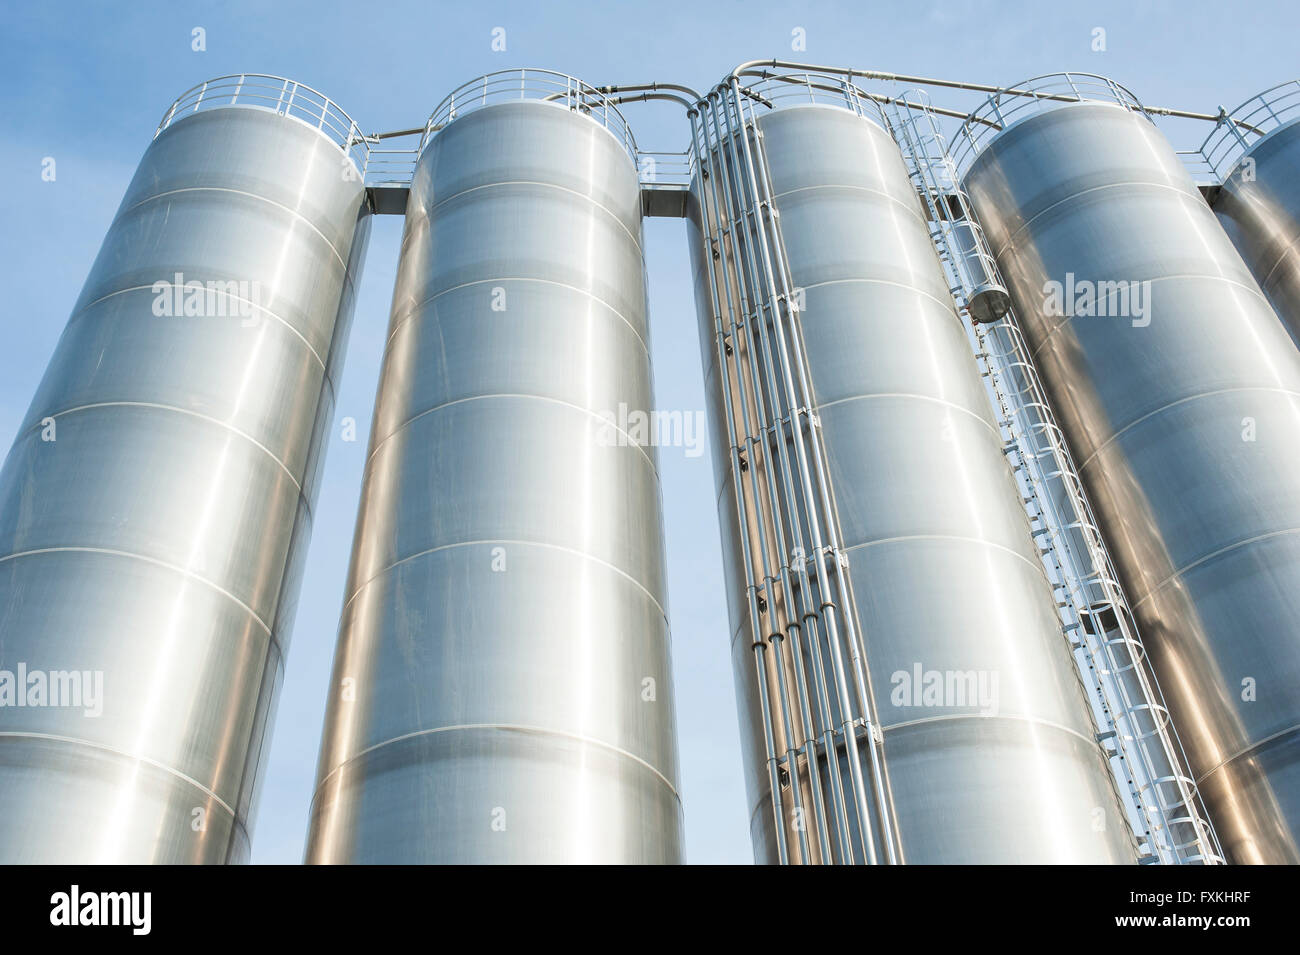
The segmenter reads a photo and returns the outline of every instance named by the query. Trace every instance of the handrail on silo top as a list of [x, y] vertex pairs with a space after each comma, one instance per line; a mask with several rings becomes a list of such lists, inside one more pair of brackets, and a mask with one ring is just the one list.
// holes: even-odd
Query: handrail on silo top
[[1107, 103], [1138, 113], [1151, 121], [1150, 112], [1131, 91], [1107, 77], [1092, 73], [1062, 72], [1042, 75], [994, 92], [978, 107], [971, 112], [955, 136], [958, 142], [953, 152], [953, 159], [959, 174], [964, 175], [974, 159], [992, 137], [1012, 123], [1033, 113], [1053, 108], [1053, 104], [1090, 102]]
[[[737, 76], [746, 80], [739, 90], [747, 100], [772, 110], [795, 105], [821, 105], [834, 106], [874, 120], [883, 126], [885, 119], [881, 103], [885, 98], [862, 89], [856, 85], [844, 74], [814, 70], [776, 70], [762, 69], [742, 69]], [[871, 103], [872, 112], [864, 108], [867, 103]]]
[[433, 135], [464, 114], [498, 103], [532, 99], [562, 105], [575, 112], [582, 112], [608, 130], [618, 140], [635, 164], [637, 160], [638, 149], [630, 128], [617, 106], [618, 100], [606, 90], [596, 88], [569, 74], [539, 68], [520, 68], [492, 72], [464, 83], [452, 90], [432, 112], [426, 124], [417, 152], [422, 153]]
[[1248, 99], [1229, 112], [1220, 107], [1217, 125], [1206, 137], [1197, 151], [1220, 179], [1226, 179], [1243, 154], [1268, 133], [1286, 123], [1300, 117], [1300, 79], [1293, 79], [1270, 88]]
[[174, 123], [178, 114], [185, 115], [221, 108], [256, 108], [297, 119], [322, 132], [352, 160], [361, 179], [365, 177], [370, 153], [368, 140], [350, 115], [329, 98], [315, 89], [288, 78], [266, 74], [240, 73], [209, 79], [181, 94], [165, 112], [154, 134], [155, 139]]

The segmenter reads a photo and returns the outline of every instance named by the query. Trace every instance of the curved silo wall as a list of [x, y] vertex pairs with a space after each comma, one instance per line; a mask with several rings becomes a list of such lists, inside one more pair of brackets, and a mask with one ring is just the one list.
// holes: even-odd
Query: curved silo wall
[[309, 862], [680, 862], [681, 824], [656, 451], [620, 428], [624, 415], [653, 408], [637, 170], [621, 142], [589, 117], [554, 103], [522, 101], [481, 107], [449, 123], [424, 150], [414, 177], [335, 664], [307, 850]]
[[150, 145], [121, 205], [0, 475], [0, 671], [41, 671], [67, 702], [78, 689], [99, 695], [95, 705], [29, 705], [0, 707], [0, 861], [13, 862], [237, 862], [248, 858], [250, 820], [311, 522], [311, 510], [369, 221], [359, 174], [337, 145], [316, 128], [268, 109], [208, 108], [172, 122]]
[[1300, 186], [1300, 119], [1294, 119], [1270, 132], [1243, 154], [1225, 178], [1213, 205], [1216, 215], [1295, 341], [1300, 345]]
[[[799, 318], [856, 607], [877, 710], [903, 859], [913, 863], [1134, 862], [1135, 852], [1090, 715], [979, 373], [901, 156], [885, 129], [842, 108], [811, 106], [781, 108], [758, 119], [792, 280], [800, 296]], [[735, 254], [731, 241], [714, 242], [716, 196], [727, 191], [716, 175], [692, 182], [690, 236], [715, 455], [715, 471], [755, 857], [760, 863], [778, 860], [753, 649], [728, 425], [715, 328], [717, 302], [724, 322], [762, 295], [729, 278], [730, 290], [710, 287], [709, 260]], [[744, 532], [755, 542], [770, 534], [772, 504], [749, 476], [775, 465], [756, 455], [740, 477], [752, 523]], [[751, 346], [743, 333], [731, 341], [742, 365]], [[807, 734], [796, 721], [777, 735]], [[790, 819], [785, 819], [791, 846], [798, 841]], [[775, 701], [781, 688], [772, 680], [767, 697]]]
[[1296, 862], [1300, 805], [1300, 469], [1300, 357], [1253, 278], [1162, 135], [1141, 116], [1109, 103], [1082, 103], [1034, 114], [991, 139], [964, 179], [1005, 278], [1018, 315], [1113, 554], [1207, 806], [1231, 862]]

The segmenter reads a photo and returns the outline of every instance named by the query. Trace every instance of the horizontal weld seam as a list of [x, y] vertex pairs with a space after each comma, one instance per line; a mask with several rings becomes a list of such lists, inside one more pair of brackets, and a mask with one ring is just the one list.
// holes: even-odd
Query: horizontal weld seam
[[1143, 603], [1154, 597], [1164, 588], [1195, 568], [1211, 562], [1232, 552], [1256, 543], [1294, 534], [1300, 533], [1300, 528], [1287, 528], [1258, 535], [1238, 541], [1220, 548], [1195, 560], [1175, 571], [1148, 590], [1146, 594], [1131, 605], [1134, 610]]
[[535, 541], [485, 538], [442, 545], [424, 550], [400, 559], [382, 568], [363, 582], [350, 594], [345, 602], [341, 616], [345, 615], [348, 608], [361, 593], [373, 583], [403, 564], [437, 553], [458, 548], [485, 545], [531, 546], [566, 552], [601, 565], [621, 576], [638, 589], [653, 603], [667, 625], [668, 616], [664, 607], [649, 589], [630, 574], [610, 562], [583, 551], [561, 545]]
[[0, 556], [0, 563], [27, 557], [61, 553], [84, 553], [120, 557], [136, 560], [170, 570], [207, 587], [235, 604], [251, 617], [268, 636], [278, 652], [283, 658], [283, 650], [271, 626], [266, 623], [257, 612], [229, 591], [207, 578], [169, 562], [128, 551], [82, 546], [62, 546], [14, 552]]
[[771, 197], [773, 201], [802, 192], [829, 189], [844, 189], [857, 191], [887, 199], [891, 203], [902, 208], [928, 230], [928, 223], [922, 217], [918, 209], [914, 208], [905, 201], [885, 191], [875, 188], [844, 183], [820, 183], [815, 185], [800, 187], [782, 192]]
[[1174, 185], [1133, 180], [1121, 182], [1108, 183], [1072, 193], [1046, 207], [1024, 222], [1016, 231], [1011, 234], [995, 253], [995, 257], [1000, 257], [1012, 243], [1038, 219], [1060, 206], [1081, 197], [1105, 190], [1135, 186], [1140, 186], [1172, 192], [1186, 199], [1193, 200], [1197, 206], [1205, 209], [1214, 215], [1198, 192], [1195, 197]]
[[1251, 755], [1256, 751], [1272, 743], [1291, 735], [1295, 735], [1300, 728], [1300, 724], [1296, 724], [1271, 734], [1244, 747], [1232, 755], [1222, 760], [1212, 768], [1199, 776], [1195, 781], [1198, 786], [1215, 773], [1223, 769], [1233, 762]]
[[463, 197], [482, 190], [515, 185], [533, 185], [566, 193], [584, 200], [599, 209], [616, 222], [622, 230], [632, 241], [639, 254], [642, 250], [639, 238], [633, 235], [621, 218], [608, 207], [591, 196], [568, 187], [550, 182], [534, 180], [509, 180], [482, 184], [442, 198], [432, 206], [425, 209], [425, 217], [431, 219], [440, 208]]
[[[469, 396], [449, 401], [424, 410], [404, 421], [376, 443], [366, 461], [367, 470], [374, 457], [387, 442], [404, 430], [415, 421], [450, 407], [476, 401], [498, 399], [515, 399], [532, 400], [554, 404], [575, 410], [605, 423], [610, 424], [601, 414], [563, 400], [545, 396], [522, 393], [498, 393]], [[629, 445], [637, 448], [650, 466], [658, 485], [659, 477], [655, 462], [641, 445], [632, 441], [628, 433], [615, 425], [611, 425], [618, 432], [628, 438]]]
[[[300, 498], [305, 499], [300, 481], [280, 458], [268, 448], [246, 433], [219, 419], [180, 407], [153, 402], [123, 401], [109, 401], [84, 404], [47, 413], [44, 417], [57, 418], [97, 409], [125, 407], [132, 408], [144, 408], [177, 414], [202, 420], [215, 425], [241, 438], [261, 451], [277, 465], [293, 484]], [[37, 421], [18, 436], [14, 443], [42, 430], [42, 424]]]
[[1050, 728], [1072, 736], [1084, 742], [1090, 747], [1101, 748], [1096, 739], [1085, 735], [1077, 730], [1057, 722], [1023, 714], [1000, 713], [995, 715], [983, 716], [976, 713], [939, 715], [885, 725], [881, 724], [881, 732], [886, 733], [901, 729], [928, 724], [968, 720], [983, 721], [1004, 721], [1030, 724]]
[[371, 745], [349, 757], [338, 764], [320, 780], [313, 795], [312, 804], [331, 778], [349, 765], [384, 747], [412, 739], [448, 732], [461, 732], [479, 730], [498, 730], [563, 738], [595, 746], [636, 762], [654, 774], [668, 789], [680, 804], [681, 798], [677, 788], [660, 770], [643, 758], [619, 746], [588, 736], [533, 725], [502, 723], [474, 723], [434, 727], [405, 734]]
[[0, 731], [0, 739], [35, 739], [83, 746], [112, 754], [121, 758], [141, 762], [159, 769], [195, 787], [213, 799], [238, 822], [239, 818], [233, 807], [212, 790], [195, 779], [175, 768], [148, 757], [132, 754], [96, 741], [54, 734], [16, 731]]
[[[223, 290], [214, 290], [214, 293], [239, 302], [244, 302], [264, 313], [272, 319], [286, 328], [305, 345], [317, 363], [322, 369], [327, 371], [327, 365], [319, 353], [300, 331], [286, 320], [271, 310], [252, 301], [229, 293]], [[73, 313], [68, 320], [69, 325], [81, 318], [94, 306], [116, 296], [136, 291], [151, 290], [159, 283], [143, 286], [133, 286], [119, 289], [101, 296], [90, 302]], [[169, 288], [184, 288], [184, 286], [171, 282], [164, 283]]]
[[241, 195], [280, 209], [302, 222], [322, 240], [342, 267], [344, 276], [349, 275], [347, 262], [333, 243], [312, 221], [296, 210], [265, 196], [233, 188], [212, 186], [198, 186], [175, 189], [153, 194], [122, 210], [114, 219], [114, 224], [141, 207], [155, 201], [175, 195], [198, 192], [217, 192]]
[[649, 355], [647, 343], [632, 323], [619, 309], [587, 290], [571, 284], [541, 278], [521, 276], [504, 276], [470, 281], [442, 290], [398, 313], [392, 317], [403, 316], [392, 328], [385, 344], [386, 353], [398, 331], [411, 322], [417, 320], [419, 312], [427, 306], [447, 294], [477, 285], [511, 282], [531, 282], [564, 288], [583, 294], [615, 315], [626, 324], [636, 338], [644, 352]]
[[1300, 399], [1300, 392], [1282, 388], [1247, 386], [1245, 387], [1220, 389], [1204, 392], [1178, 399], [1145, 414], [1116, 431], [1093, 451], [1077, 468], [1080, 473], [1092, 464], [1095, 459], [1107, 448], [1130, 430], [1150, 419], [1180, 405], [1205, 398], [1231, 394], [1252, 393], [1264, 393], [1289, 395]]
[[[1267, 307], [1272, 310], [1267, 298], [1259, 288], [1250, 286], [1226, 276], [1204, 273], [1181, 273], [1173, 275], [1167, 275], [1141, 280], [1154, 285], [1162, 282], [1187, 280], [1220, 282], [1237, 288], [1259, 299]], [[1063, 320], [1051, 328], [1036, 347], [1031, 347], [1030, 357], [1037, 360], [1039, 354], [1058, 332], [1080, 319], [1091, 320], [1102, 316], [1071, 316], [1060, 316]], [[1098, 301], [1110, 301], [1121, 294], [1121, 290], [1117, 289]]]

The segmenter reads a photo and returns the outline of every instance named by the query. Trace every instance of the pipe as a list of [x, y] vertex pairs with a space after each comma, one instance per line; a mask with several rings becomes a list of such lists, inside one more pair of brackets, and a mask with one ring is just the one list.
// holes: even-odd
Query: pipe
[[669, 93], [642, 92], [634, 94], [616, 96], [605, 100], [606, 104], [616, 106], [634, 102], [651, 101], [657, 100], [674, 102], [685, 107], [689, 111], [694, 110], [694, 105], [684, 97]]
[[[995, 128], [1001, 128], [998, 123], [979, 117], [973, 117], [967, 113], [956, 110], [932, 106], [924, 106], [905, 99], [867, 91], [862, 89], [855, 84], [846, 84], [858, 95], [883, 105], [899, 104], [911, 110], [926, 110], [936, 114], [958, 119], [969, 120]], [[843, 92], [843, 89], [825, 84], [799, 80], [790, 74], [762, 74], [763, 78], [767, 78], [833, 93]], [[774, 104], [748, 88], [741, 87], [742, 94], [751, 99], [756, 99], [766, 105], [774, 108]]]
[[686, 102], [688, 108], [692, 108], [702, 100], [701, 95], [691, 87], [679, 84], [652, 82], [647, 84], [622, 84], [601, 86], [595, 88], [596, 92], [604, 94], [641, 92], [646, 91], [652, 92], [669, 91], [684, 94], [689, 99], [688, 103], [685, 98], [678, 98], [678, 102]]
[[[734, 244], [734, 231], [724, 229], [718, 194], [720, 175], [708, 176], [708, 190], [701, 189], [703, 202], [702, 231], [711, 248], [704, 253], [715, 317], [720, 383], [729, 434], [732, 482], [737, 504], [738, 536], [741, 547], [751, 634], [770, 788], [778, 862], [785, 865], [790, 861], [773, 719], [768, 677], [767, 648], [761, 633], [759, 597], [745, 507], [745, 491], [741, 475], [747, 473], [753, 488], [753, 469], [746, 466], [740, 450], [742, 441], [736, 431], [737, 424], [728, 372], [727, 351], [728, 347], [727, 334], [722, 331], [722, 307], [717, 291], [720, 283], [725, 293], [729, 330], [733, 342], [739, 341], [730, 281], [718, 282], [713, 268], [714, 251], [724, 270], [723, 239], [730, 235]], [[736, 378], [746, 451], [750, 450], [751, 428], [743, 378]], [[704, 153], [699, 158], [702, 170], [706, 161], [720, 171], [725, 164], [711, 160], [714, 149], [709, 138], [709, 124], [701, 120], [700, 132], [704, 142]], [[714, 236], [709, 221], [709, 197], [711, 193], [717, 232]], [[691, 115], [692, 149], [697, 145], [695, 131], [697, 114]], [[705, 108], [705, 116], [713, 118], [711, 109]], [[764, 570], [768, 562], [763, 551]], [[769, 600], [768, 605], [775, 611], [775, 605]], [[743, 294], [738, 284], [737, 295]], [[762, 587], [767, 588], [766, 577]]]
[[398, 138], [413, 135], [422, 134], [426, 131], [426, 127], [422, 126], [417, 128], [378, 133], [372, 133], [365, 137], [365, 142], [376, 142], [392, 138]]
[[[817, 611], [808, 606], [808, 598], [812, 591], [805, 564], [801, 563], [798, 590], [792, 586], [788, 556], [791, 552], [782, 523], [774, 506], [772, 528], [777, 537], [776, 551], [781, 555], [780, 582], [789, 602], [797, 606], [797, 623], [787, 617], [787, 624], [792, 642], [805, 739], [802, 749], [809, 768], [809, 783], [824, 844], [826, 840], [825, 808], [815, 754], [808, 751], [815, 725], [807, 698], [806, 668], [800, 651], [803, 641], [809, 634], [819, 678], [822, 672], [817, 650], [818, 641], [815, 629], [806, 626], [804, 621], [816, 621]], [[841, 853], [849, 856], [847, 805], [837, 773], [830, 773], [832, 796]], [[785, 486], [784, 507], [795, 525], [793, 531], [796, 541], [802, 541], [790, 478], [790, 470], [782, 427], [776, 445]], [[775, 394], [770, 351], [766, 343], [761, 305], [750, 300], [745, 310], [751, 329], [757, 324], [763, 341], [763, 353], [767, 366], [767, 393]], [[733, 209], [739, 194], [731, 187], [732, 175], [725, 163], [711, 163], [717, 168], [728, 206], [728, 222], [744, 222], [744, 212]], [[819, 712], [826, 730], [823, 741], [828, 755], [835, 751], [824, 683], [819, 680]], [[766, 417], [762, 399], [762, 378], [755, 363], [754, 348], [747, 349], [757, 412], [761, 420]], [[743, 259], [751, 273], [748, 282], [737, 275], [737, 288], [751, 292], [756, 284], [757, 273], [750, 246], [745, 243]], [[707, 111], [718, 135], [717, 152], [721, 156], [723, 136], [712, 98], [722, 95], [715, 89], [710, 95]], [[772, 467], [764, 468], [767, 479], [769, 500], [775, 505], [779, 496]], [[771, 446], [765, 441], [770, 430], [763, 420], [764, 452], [770, 461]], [[792, 788], [797, 793], [799, 784], [797, 763], [792, 763]], [[732, 334], [735, 339], [741, 334], [732, 316]], [[775, 623], [777, 608], [774, 603], [769, 609]], [[733, 261], [738, 268], [743, 257], [733, 254]], [[780, 426], [779, 407], [777, 420], [773, 427]], [[774, 631], [773, 640], [782, 639]], [[792, 428], [796, 425], [792, 409]], [[787, 722], [787, 731], [794, 728]], [[731, 247], [736, 248], [734, 236]]]
[[[1053, 94], [1034, 91], [918, 76], [852, 68], [800, 63], [775, 59], [747, 61], [734, 68], [730, 76], [738, 78], [742, 75], [757, 75], [763, 78], [783, 78], [765, 71], [754, 72], [761, 67], [776, 69], [797, 70], [843, 75], [849, 78], [858, 77], [873, 80], [939, 87], [994, 94], [1000, 93], [1066, 102], [1077, 102], [1080, 98], [1062, 94]], [[1261, 136], [1262, 130], [1227, 115], [1221, 108], [1218, 114], [1200, 113], [1170, 108], [1143, 105], [1142, 109], [1149, 114], [1216, 122], [1229, 121]], [[958, 118], [966, 118], [966, 114], [959, 114], [931, 107], [933, 112]], [[997, 124], [985, 121], [987, 125], [997, 128]], [[865, 94], [874, 99], [874, 94]]]
[[[809, 421], [809, 450], [798, 440], [794, 441], [819, 586], [829, 590], [825, 540], [837, 554], [840, 550], [828, 480], [824, 470], [825, 455], [819, 432]], [[784, 252], [779, 241], [769, 244], [761, 214], [756, 214], [754, 219], [777, 343], [784, 372], [786, 398], [792, 413], [791, 429], [796, 428], [793, 416], [797, 408], [804, 407], [810, 415], [814, 402], [805, 374], [804, 360], [796, 334], [789, 334], [799, 377], [797, 388], [790, 371], [791, 363], [779, 307], [782, 297], [788, 303], [793, 290], [788, 287]], [[843, 608], [846, 637], [855, 651], [856, 636], [843, 574], [835, 568], [839, 605], [824, 591], [821, 610], [825, 617], [832, 667], [842, 714], [852, 713], [844, 663], [841, 659], [837, 615]], [[862, 835], [868, 859], [875, 862], [876, 850], [871, 832], [871, 815], [867, 806], [865, 788], [855, 732], [850, 720], [841, 725], [861, 820]], [[756, 178], [756, 169], [741, 113], [739, 79], [733, 76], [730, 82], [740, 144], [749, 170], [749, 190], [758, 210], [763, 200]], [[868, 722], [867, 731], [874, 736], [875, 728], [865, 671], [858, 665], [853, 674], [862, 715]], [[889, 863], [896, 862], [892, 826], [880, 791], [874, 794]], [[867, 740], [874, 772], [880, 781], [875, 739]], [[823, 537], [818, 511], [826, 518], [827, 537]], [[814, 494], [809, 458], [816, 472], [816, 488], [819, 493]], [[766, 325], [762, 322], [759, 333], [766, 336]], [[774, 224], [774, 238], [780, 238]], [[785, 451], [783, 439], [778, 450]]]

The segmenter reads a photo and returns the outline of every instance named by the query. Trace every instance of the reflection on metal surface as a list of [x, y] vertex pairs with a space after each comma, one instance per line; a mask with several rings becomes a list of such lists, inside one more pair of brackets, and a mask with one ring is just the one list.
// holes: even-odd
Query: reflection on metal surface
[[[747, 121], [752, 106], [723, 89], [702, 117], [696, 143], [712, 174], [694, 180], [690, 230], [714, 450], [755, 858], [762, 862], [869, 861], [852, 797], [864, 790], [885, 804], [866, 802], [897, 828], [898, 862], [1134, 862], [1137, 852], [1113, 787], [980, 379], [902, 157], [890, 136], [849, 96], [849, 108], [789, 106]], [[830, 554], [843, 553], [847, 574], [833, 560], [805, 580], [812, 554], [797, 549], [814, 512], [792, 491], [809, 482], [831, 498], [833, 519], [823, 529]], [[845, 580], [841, 647], [823, 627], [806, 632], [807, 611], [798, 609], [810, 585], [824, 594], [828, 575]], [[794, 429], [821, 437], [828, 469], [821, 476], [788, 460], [800, 445]], [[842, 659], [857, 655], [870, 684], [856, 697], [835, 693]], [[813, 405], [806, 409], [780, 378], [807, 374]], [[883, 788], [869, 773], [876, 733], [884, 754]], [[857, 752], [861, 777], [844, 755]]]
[[1012, 294], [1013, 302], [1109, 544], [1225, 852], [1235, 862], [1300, 862], [1300, 764], [1295, 755], [1300, 720], [1300, 515], [1300, 356], [1167, 142], [1140, 113], [1108, 103], [1080, 103], [1029, 116], [990, 140], [971, 165], [964, 181]]
[[[1300, 346], [1300, 186], [1300, 81], [1291, 81], [1257, 96], [1233, 112], [1264, 135], [1260, 138], [1226, 119], [1201, 149], [1219, 162], [1223, 180], [1213, 206], [1221, 223], [1294, 339]], [[1243, 150], [1229, 148], [1238, 144]]]
[[0, 862], [236, 862], [248, 858], [250, 818], [295, 604], [314, 498], [368, 225], [359, 172], [323, 131], [266, 109], [215, 108], [172, 119], [146, 150], [0, 475], [0, 670], [78, 671], [102, 675], [102, 714], [53, 705], [0, 708]]
[[656, 451], [609, 432], [606, 413], [652, 407], [638, 177], [623, 142], [590, 117], [556, 102], [530, 101], [481, 104], [431, 136], [413, 183], [331, 689], [307, 850], [308, 862], [680, 862], [681, 826]]
[[[911, 107], [889, 106], [885, 115], [918, 192], [959, 312], [969, 315], [968, 335], [985, 379], [1042, 563], [1052, 587], [1063, 629], [1093, 707], [1094, 719], [1139, 844], [1141, 861], [1169, 864], [1220, 864], [1222, 853], [1201, 801], [1129, 606], [1061, 430], [1048, 401], [1026, 343], [1009, 309], [1009, 297], [963, 188], [936, 116], [927, 108], [928, 97], [919, 90], [904, 95]], [[989, 294], [998, 296], [998, 305], [990, 311]]]

